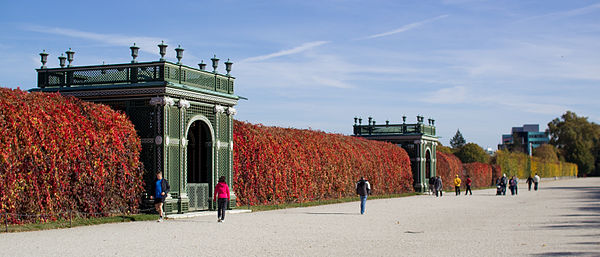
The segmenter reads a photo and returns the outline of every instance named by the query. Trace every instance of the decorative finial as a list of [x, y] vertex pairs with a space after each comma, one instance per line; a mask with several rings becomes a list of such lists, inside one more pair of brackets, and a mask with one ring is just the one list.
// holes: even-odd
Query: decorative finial
[[161, 41], [161, 44], [158, 45], [159, 49], [159, 53], [161, 57], [159, 60], [160, 61], [165, 61], [164, 55], [165, 57], [166, 53], [166, 50], [168, 46], [167, 44], [164, 44], [164, 41]]
[[206, 65], [203, 61], [203, 60], [200, 61], [202, 62], [198, 64], [199, 68], [199, 69], [204, 71], [206, 67]]
[[233, 62], [232, 64], [229, 59], [225, 62], [227, 74], [225, 75], [230, 76], [230, 74]]
[[62, 68], [64, 68], [66, 64], [66, 57], [61, 54], [62, 55], [58, 57], [60, 66]]
[[216, 72], [218, 65], [219, 60], [216, 56], [216, 53], [213, 58], [211, 58], [213, 70], [213, 73], [217, 73]]
[[41, 62], [42, 64], [41, 69], [46, 69], [47, 58], [49, 54], [45, 52], [45, 49], [39, 54], [41, 58]]
[[72, 65], [73, 59], [74, 61], [74, 56], [75, 52], [70, 49], [72, 48], [69, 48], [69, 50], [65, 52], [67, 55], [67, 61], [69, 62], [67, 67], [71, 67]]
[[179, 44], [178, 47], [175, 49], [176, 53], [176, 57], [178, 61], [177, 64], [181, 64], [181, 59], [183, 58], [183, 54], [184, 50]]
[[132, 59], [131, 63], [137, 63], [137, 62], [136, 58], [138, 57], [138, 53], [139, 47], [136, 46], [136, 43], [133, 43], [133, 46], [130, 47], [131, 51], [131, 55], [133, 59]]

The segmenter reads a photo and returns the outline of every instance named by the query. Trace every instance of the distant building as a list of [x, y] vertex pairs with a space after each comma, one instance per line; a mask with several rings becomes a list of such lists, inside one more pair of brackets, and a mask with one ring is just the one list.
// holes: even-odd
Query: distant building
[[513, 127], [511, 133], [512, 134], [502, 134], [502, 144], [497, 145], [499, 150], [505, 150], [522, 152], [531, 155], [534, 149], [540, 146], [549, 142], [549, 138], [547, 132], [539, 132], [539, 124], [526, 124], [521, 127]]

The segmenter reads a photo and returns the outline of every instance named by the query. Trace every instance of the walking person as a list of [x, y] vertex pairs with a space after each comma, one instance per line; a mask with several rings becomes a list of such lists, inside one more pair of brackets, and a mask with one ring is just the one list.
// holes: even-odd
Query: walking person
[[533, 179], [534, 185], [534, 190], [536, 191], [538, 190], [538, 186], [540, 179], [540, 178], [537, 173], [536, 173]]
[[155, 194], [150, 196], [151, 199], [154, 199], [155, 208], [159, 215], [157, 222], [162, 222], [164, 217], [163, 209], [163, 205], [168, 194], [170, 190], [170, 186], [167, 180], [162, 178], [162, 172], [159, 171], [156, 175], [156, 181], [152, 185], [152, 191]]
[[461, 179], [460, 179], [458, 174], [457, 174], [454, 180], [454, 181], [456, 196], [459, 196], [460, 195], [460, 191], [461, 181], [462, 183]]
[[360, 207], [360, 211], [361, 215], [363, 215], [365, 211], [367, 196], [371, 193], [371, 189], [370, 184], [364, 177], [361, 177], [359, 181], [356, 184], [356, 192], [360, 197], [361, 202]]
[[430, 177], [428, 182], [429, 184], [429, 192], [431, 195], [435, 194], [435, 186], [434, 186], [436, 178], [437, 177], [433, 176], [431, 177]]
[[509, 179], [509, 188], [511, 192], [511, 195], [515, 195], [514, 186], [514, 178], [511, 177], [510, 181]]
[[518, 195], [518, 178], [514, 175], [512, 176], [513, 184], [511, 184], [513, 187], [515, 196], [516, 195]]
[[443, 191], [443, 185], [442, 180], [440, 176], [437, 176], [435, 181], [434, 186], [436, 193], [436, 197], [438, 197], [438, 193], [439, 193], [439, 197], [442, 197]]
[[471, 195], [472, 195], [471, 186], [472, 180], [471, 180], [469, 175], [467, 175], [467, 179], [465, 181], [466, 188], [465, 195], [467, 195], [467, 193]]
[[528, 191], [531, 191], [532, 183], [533, 183], [533, 179], [530, 174], [529, 176], [526, 181], [526, 182], [528, 185]]
[[507, 174], [503, 174], [503, 177], [500, 178], [500, 184], [502, 188], [502, 195], [506, 195], [506, 188], [508, 183], [508, 179], [506, 175]]
[[225, 181], [225, 176], [221, 176], [218, 181], [218, 183], [215, 187], [215, 191], [214, 195], [213, 200], [217, 202], [217, 208], [218, 206], [217, 213], [218, 218], [217, 222], [224, 222], [225, 216], [225, 211], [227, 207], [228, 203], [230, 199], [230, 193], [229, 188]]

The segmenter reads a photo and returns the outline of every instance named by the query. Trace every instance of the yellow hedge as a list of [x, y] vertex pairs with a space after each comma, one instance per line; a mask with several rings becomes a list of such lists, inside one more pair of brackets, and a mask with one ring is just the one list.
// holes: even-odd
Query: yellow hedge
[[520, 178], [525, 178], [531, 175], [532, 177], [536, 173], [541, 177], [552, 177], [575, 176], [578, 174], [578, 169], [576, 164], [565, 162], [556, 162], [546, 161], [536, 157], [531, 157], [522, 153], [513, 153], [499, 150], [496, 154], [495, 163], [501, 166], [502, 172], [508, 175], [516, 175]]

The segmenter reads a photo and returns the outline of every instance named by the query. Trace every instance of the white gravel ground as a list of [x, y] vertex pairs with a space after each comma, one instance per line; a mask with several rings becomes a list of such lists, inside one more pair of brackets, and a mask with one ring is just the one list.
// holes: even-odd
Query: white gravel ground
[[121, 223], [34, 232], [0, 234], [0, 256], [7, 256], [351, 256], [586, 256], [600, 256], [600, 177], [542, 182], [538, 192], [526, 191], [526, 185], [521, 184], [518, 196], [495, 196], [495, 189], [476, 190], [472, 196], [457, 196], [449, 192], [440, 198], [425, 195], [401, 198], [368, 201], [366, 215], [359, 215], [359, 203], [355, 202], [314, 207], [242, 214], [228, 215], [225, 223], [216, 223], [216, 217], [201, 217], [166, 221], [162, 223], [152, 222]]

